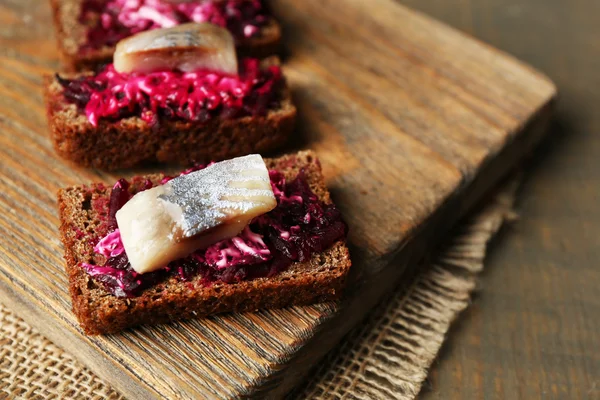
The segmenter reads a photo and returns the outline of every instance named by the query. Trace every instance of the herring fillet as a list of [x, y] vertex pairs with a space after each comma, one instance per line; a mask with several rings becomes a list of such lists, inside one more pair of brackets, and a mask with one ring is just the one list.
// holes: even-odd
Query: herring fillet
[[159, 269], [172, 261], [186, 256], [195, 250], [207, 247], [221, 240], [236, 236], [254, 218], [271, 210], [276, 206], [276, 202], [265, 163], [260, 155], [250, 155], [217, 163], [195, 172], [175, 178], [164, 184], [136, 194], [116, 214], [117, 221], [124, 247], [132, 267], [136, 272], [143, 273]]
[[114, 66], [117, 71], [123, 73], [139, 72], [146, 73], [162, 70], [172, 70], [177, 69], [187, 73], [200, 69], [215, 70], [230, 74], [237, 74], [238, 68], [234, 37], [224, 28], [208, 23], [187, 23], [173, 27], [144, 31], [124, 39], [117, 44], [113, 59]]

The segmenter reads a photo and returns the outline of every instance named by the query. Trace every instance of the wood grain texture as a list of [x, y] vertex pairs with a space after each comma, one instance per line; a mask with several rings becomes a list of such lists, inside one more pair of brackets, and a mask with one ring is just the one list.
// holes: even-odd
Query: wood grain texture
[[314, 148], [320, 156], [331, 192], [351, 227], [350, 243], [354, 266], [347, 295], [342, 304], [326, 304], [247, 314], [228, 315], [162, 326], [141, 328], [118, 335], [91, 338], [81, 335], [70, 308], [57, 229], [55, 193], [59, 187], [97, 180], [113, 182], [117, 176], [78, 168], [55, 157], [48, 139], [40, 90], [41, 74], [59, 67], [46, 3], [6, 1], [0, 2], [0, 150], [0, 236], [0, 300], [131, 398], [208, 398], [246, 395], [280, 397], [302, 378], [310, 366], [370, 310], [384, 294], [394, 288], [409, 262], [419, 259], [476, 201], [536, 144], [544, 133], [555, 91], [554, 85], [545, 77], [504, 54], [388, 0], [366, 2], [358, 0], [330, 1], [274, 1], [272, 7], [283, 24], [289, 56], [285, 67], [301, 117], [296, 146]]
[[600, 285], [600, 209], [597, 202], [600, 197], [600, 112], [600, 48], [598, 44], [600, 4], [597, 0], [580, 0], [569, 2], [558, 0], [496, 0], [476, 1], [454, 0], [400, 0], [403, 4], [419, 9], [526, 61], [546, 72], [558, 86], [560, 94], [556, 109], [556, 118], [548, 138], [532, 162], [520, 198], [519, 210], [520, 220], [507, 230], [491, 252], [481, 284], [481, 290], [450, 336], [422, 394], [422, 399], [599, 399], [600, 395], [600, 307], [598, 292]]

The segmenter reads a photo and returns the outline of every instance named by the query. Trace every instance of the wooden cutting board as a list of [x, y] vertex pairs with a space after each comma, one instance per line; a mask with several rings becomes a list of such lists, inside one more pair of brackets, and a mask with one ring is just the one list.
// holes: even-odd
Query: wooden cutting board
[[0, 300], [130, 398], [227, 398], [241, 396], [281, 396], [303, 377], [309, 368], [399, 282], [408, 265], [415, 264], [503, 175], [534, 147], [546, 129], [556, 89], [546, 77], [506, 55], [426, 17], [409, 10], [391, 0], [281, 0], [272, 2], [274, 11], [284, 25], [287, 56], [285, 68], [301, 116], [292, 149], [312, 147], [319, 153], [330, 189], [351, 227], [350, 244], [354, 267], [344, 302], [216, 317], [196, 321], [135, 329], [118, 336], [84, 337], [71, 313], [58, 230], [55, 193], [59, 187], [102, 180], [112, 184], [118, 176], [79, 168], [56, 157], [48, 138], [40, 85], [41, 75], [59, 68], [47, 2], [32, 0], [0, 2]]

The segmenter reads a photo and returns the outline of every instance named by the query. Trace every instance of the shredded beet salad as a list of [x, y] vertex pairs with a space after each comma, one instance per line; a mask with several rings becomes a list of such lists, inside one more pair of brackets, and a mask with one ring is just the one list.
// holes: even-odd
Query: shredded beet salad
[[122, 39], [143, 31], [159, 28], [166, 28], [189, 22], [209, 22], [227, 28], [232, 34], [237, 42], [244, 38], [250, 38], [259, 34], [261, 26], [265, 25], [270, 17], [262, 1], [258, 0], [203, 0], [191, 1], [155, 0], [83, 0], [79, 22], [90, 27], [87, 32], [87, 37], [80, 50], [84, 53], [98, 49], [104, 46], [113, 46]]
[[[121, 242], [115, 214], [132, 196], [129, 191], [129, 183], [123, 178], [116, 183], [110, 195], [106, 225], [109, 231], [94, 247], [94, 252], [107, 258], [103, 265], [82, 264], [87, 273], [103, 284], [106, 289], [117, 297], [136, 297], [144, 290], [172, 276], [182, 281], [188, 281], [197, 274], [201, 275], [200, 285], [210, 285], [216, 282], [232, 283], [264, 277], [274, 276], [296, 261], [303, 262], [309, 260], [313, 254], [322, 252], [339, 240], [346, 237], [348, 228], [334, 204], [325, 204], [312, 192], [307, 182], [304, 170], [300, 171], [294, 180], [287, 182], [280, 172], [269, 170], [271, 183], [277, 202], [276, 208], [269, 212], [256, 218], [236, 237], [218, 242], [206, 249], [197, 251], [186, 258], [172, 262], [161, 270], [139, 275], [131, 267]], [[152, 183], [145, 180], [142, 190], [151, 189]], [[201, 166], [183, 172], [188, 173], [206, 167]], [[162, 183], [173, 178], [168, 176]]]
[[68, 80], [57, 75], [57, 80], [63, 88], [63, 95], [69, 103], [76, 104], [80, 111], [84, 112], [92, 125], [97, 126], [101, 119], [112, 121], [134, 116], [139, 117], [151, 125], [156, 124], [160, 119], [190, 121], [202, 123], [216, 117], [226, 119], [254, 115], [264, 115], [271, 108], [276, 108], [280, 100], [280, 91], [277, 90], [284, 80], [279, 66], [261, 68], [259, 59], [247, 58], [241, 60], [239, 75], [230, 75], [215, 71], [201, 70], [192, 72], [170, 71], [163, 71], [148, 73], [118, 73], [111, 64], [96, 74]]

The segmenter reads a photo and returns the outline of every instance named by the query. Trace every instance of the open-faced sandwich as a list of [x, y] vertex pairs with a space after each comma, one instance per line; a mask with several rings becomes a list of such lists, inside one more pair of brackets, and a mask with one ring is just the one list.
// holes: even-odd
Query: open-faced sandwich
[[282, 145], [293, 130], [296, 112], [277, 58], [237, 58], [232, 33], [216, 25], [190, 23], [169, 28], [146, 31], [120, 41], [116, 47], [114, 62], [95, 72], [47, 77], [45, 94], [52, 141], [59, 155], [84, 166], [107, 169], [128, 168], [145, 161], [174, 162], [184, 165], [196, 162], [225, 159], [251, 153], [264, 153]]
[[158, 175], [119, 180], [111, 187], [99, 184], [62, 189], [58, 195], [63, 242], [73, 310], [86, 334], [114, 333], [139, 324], [151, 324], [232, 311], [247, 311], [313, 303], [336, 299], [340, 296], [351, 265], [346, 244], [347, 226], [331, 200], [322, 175], [320, 164], [314, 153], [307, 151], [264, 161], [259, 155], [251, 155], [193, 168], [176, 177]]
[[221, 26], [232, 34], [240, 55], [260, 58], [276, 54], [280, 43], [281, 35], [280, 27], [261, 0], [50, 0], [53, 12], [59, 50], [66, 68], [71, 72], [92, 69], [104, 64], [111, 62], [116, 45], [120, 40], [141, 32], [154, 29], [167, 28], [190, 22], [202, 23], [206, 22]]

